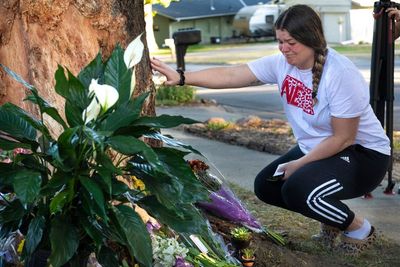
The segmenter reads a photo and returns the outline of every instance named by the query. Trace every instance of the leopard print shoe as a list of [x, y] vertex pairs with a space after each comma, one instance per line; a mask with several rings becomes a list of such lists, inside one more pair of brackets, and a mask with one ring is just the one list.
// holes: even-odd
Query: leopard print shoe
[[376, 239], [376, 233], [375, 229], [372, 225], [370, 233], [365, 239], [361, 240], [350, 238], [344, 235], [343, 234], [341, 238], [341, 242], [338, 246], [338, 250], [342, 253], [351, 256], [357, 256], [367, 249], [367, 248], [371, 247], [374, 242]]
[[321, 223], [321, 225], [320, 232], [317, 234], [312, 236], [312, 239], [317, 241], [320, 242], [326, 246], [331, 249], [335, 247], [337, 239], [341, 232], [340, 229]]

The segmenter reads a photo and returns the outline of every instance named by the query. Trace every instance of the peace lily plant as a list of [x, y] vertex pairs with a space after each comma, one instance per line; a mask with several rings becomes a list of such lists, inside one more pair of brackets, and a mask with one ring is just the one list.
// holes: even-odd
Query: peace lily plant
[[[0, 106], [0, 148], [10, 156], [0, 163], [0, 240], [19, 230], [24, 237], [24, 243], [19, 244], [21, 250], [20, 261], [26, 263], [31, 261], [39, 251], [49, 251], [48, 261], [51, 266], [85, 266], [85, 261], [90, 253], [94, 253], [102, 266], [119, 266], [125, 261], [131, 264], [137, 263], [141, 266], [152, 266], [152, 243], [144, 222], [133, 207], [140, 206], [160, 222], [177, 232], [197, 234], [205, 238], [212, 236], [206, 221], [194, 205], [197, 201], [206, 201], [208, 193], [195, 176], [184, 158], [189, 152], [196, 152], [192, 148], [160, 134], [158, 129], [173, 127], [183, 123], [194, 123], [195, 121], [178, 116], [163, 115], [156, 117], [141, 116], [142, 106], [149, 93], [131, 98], [135, 86], [134, 67], [141, 59], [143, 48], [139, 35], [128, 47], [125, 52], [118, 44], [109, 58], [103, 61], [100, 54], [75, 77], [68, 69], [59, 66], [55, 74], [55, 91], [65, 99], [64, 116], [39, 95], [38, 90], [6, 67], [0, 64], [3, 69], [31, 92], [26, 100], [37, 106], [40, 113], [39, 119], [10, 102]], [[52, 135], [48, 125], [44, 121], [45, 115], [61, 126], [62, 132], [57, 136]], [[142, 138], [151, 138], [163, 141], [168, 146], [152, 148]], [[139, 179], [144, 183], [146, 190], [127, 186], [132, 178]]]

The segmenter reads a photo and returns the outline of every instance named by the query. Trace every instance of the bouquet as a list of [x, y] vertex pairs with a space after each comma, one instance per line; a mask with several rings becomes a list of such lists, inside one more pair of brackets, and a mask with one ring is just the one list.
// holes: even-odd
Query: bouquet
[[203, 209], [217, 216], [230, 221], [241, 224], [246, 227], [255, 232], [264, 233], [274, 241], [275, 243], [283, 245], [285, 242], [281, 236], [266, 228], [259, 223], [244, 206], [227, 184], [221, 179], [209, 171], [210, 167], [205, 162], [198, 159], [189, 160], [188, 163], [200, 181], [210, 192], [210, 202], [199, 202], [196, 204]]

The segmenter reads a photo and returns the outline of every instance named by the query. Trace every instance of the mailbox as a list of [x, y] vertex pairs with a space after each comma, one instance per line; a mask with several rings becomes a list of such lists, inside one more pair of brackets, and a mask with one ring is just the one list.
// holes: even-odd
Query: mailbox
[[192, 28], [188, 28], [186, 29], [181, 29], [173, 33], [172, 37], [173, 37], [176, 49], [177, 68], [183, 70], [185, 70], [185, 64], [184, 57], [186, 53], [187, 47], [190, 45], [197, 44], [201, 42], [201, 31], [197, 29]]

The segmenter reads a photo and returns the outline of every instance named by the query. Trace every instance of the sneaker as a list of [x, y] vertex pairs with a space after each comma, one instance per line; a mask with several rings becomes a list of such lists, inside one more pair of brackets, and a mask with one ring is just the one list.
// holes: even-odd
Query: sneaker
[[341, 230], [335, 227], [331, 226], [321, 223], [321, 226], [320, 231], [318, 234], [314, 235], [311, 237], [312, 239], [322, 243], [329, 248], [334, 248], [337, 238], [340, 234]]
[[376, 233], [375, 229], [372, 225], [370, 233], [365, 239], [361, 240], [350, 238], [344, 235], [341, 236], [341, 242], [338, 246], [338, 250], [343, 253], [350, 256], [357, 256], [363, 252], [366, 249], [372, 246], [373, 243], [376, 239]]

